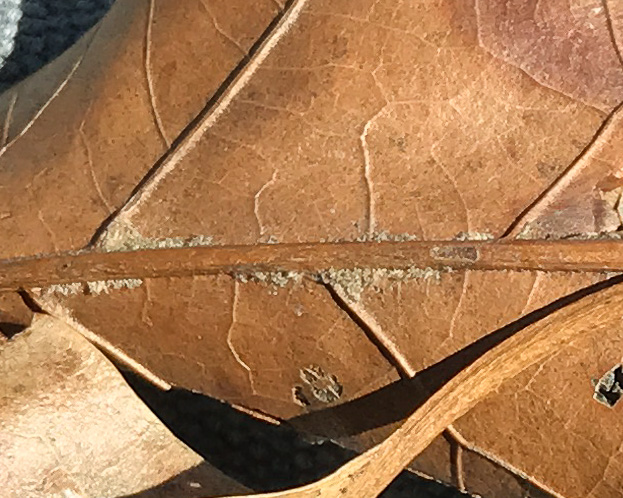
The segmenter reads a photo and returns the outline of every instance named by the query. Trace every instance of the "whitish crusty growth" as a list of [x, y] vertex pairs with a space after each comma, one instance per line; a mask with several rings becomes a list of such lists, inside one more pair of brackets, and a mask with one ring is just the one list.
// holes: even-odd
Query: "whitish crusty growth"
[[55, 295], [68, 297], [69, 296], [78, 294], [83, 292], [84, 284], [79, 282], [72, 282], [74, 283], [60, 284], [54, 284], [41, 290], [44, 296], [48, 296]]
[[361, 242], [400, 242], [413, 241], [418, 240], [417, 236], [407, 233], [393, 234], [386, 231], [381, 231], [377, 232], [373, 232], [372, 234], [364, 234], [357, 237], [356, 241]]
[[438, 282], [442, 273], [452, 271], [448, 269], [439, 270], [431, 268], [425, 268], [409, 267], [404, 269], [370, 268], [337, 269], [331, 268], [320, 273], [319, 278], [322, 282], [331, 285], [347, 297], [353, 301], [359, 301], [364, 290], [369, 287], [380, 287], [383, 282], [404, 282], [419, 279], [433, 279]]
[[130, 251], [145, 249], [176, 248], [204, 246], [213, 245], [213, 237], [201, 235], [190, 237], [147, 238], [142, 236], [138, 230], [126, 222], [112, 222], [98, 242], [97, 247], [107, 252]]
[[86, 283], [89, 293], [94, 294], [108, 293], [112, 290], [129, 289], [133, 289], [142, 285], [143, 281], [140, 279], [116, 279], [114, 280], [90, 281]]
[[111, 290], [128, 289], [133, 289], [139, 287], [144, 282], [140, 279], [117, 279], [113, 280], [90, 281], [85, 283], [76, 282], [64, 284], [55, 284], [41, 290], [43, 297], [56, 296], [62, 296], [66, 297], [79, 294], [86, 293], [97, 295], [104, 293], [108, 294]]
[[290, 283], [300, 283], [303, 277], [302, 273], [294, 271], [273, 271], [269, 272], [263, 271], [253, 271], [249, 272], [240, 272], [234, 274], [234, 278], [240, 282], [245, 283], [252, 282], [256, 282], [279, 287], [284, 287]]
[[455, 240], [462, 241], [483, 241], [492, 240], [495, 238], [493, 234], [486, 232], [460, 232], [455, 236]]

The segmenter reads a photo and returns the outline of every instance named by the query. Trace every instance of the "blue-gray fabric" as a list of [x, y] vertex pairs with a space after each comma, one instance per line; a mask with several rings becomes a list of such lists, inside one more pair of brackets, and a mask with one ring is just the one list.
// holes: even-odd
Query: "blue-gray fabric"
[[0, 89], [4, 89], [27, 76], [62, 53], [101, 18], [109, 8], [114, 0], [0, 0]]

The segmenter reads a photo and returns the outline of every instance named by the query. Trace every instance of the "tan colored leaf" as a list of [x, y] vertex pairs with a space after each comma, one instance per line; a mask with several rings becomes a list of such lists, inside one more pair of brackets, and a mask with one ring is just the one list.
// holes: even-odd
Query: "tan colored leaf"
[[384, 441], [351, 461], [330, 475], [315, 483], [297, 489], [253, 496], [259, 498], [284, 498], [377, 496], [415, 456], [419, 454], [444, 428], [466, 413], [490, 393], [528, 367], [590, 335], [616, 327], [622, 319], [623, 295], [618, 285], [602, 292], [582, 299], [530, 326], [485, 353], [430, 397], [423, 405], [407, 418], [403, 425]]
[[[563, 307], [622, 268], [619, 246], [623, 221], [622, 193], [623, 9], [618, 1], [459, 0], [400, 2], [385, 0], [306, 0], [247, 2], [118, 0], [107, 18], [72, 51], [2, 97], [7, 144], [0, 152], [0, 188], [12, 196], [0, 217], [4, 258], [49, 254], [44, 258], [8, 261], [1, 287], [27, 288], [40, 306], [74, 326], [95, 343], [161, 385], [178, 384], [281, 419], [361, 451], [376, 444], [444, 382], [501, 339]], [[593, 401], [592, 378], [600, 379], [620, 362], [621, 346], [617, 329], [587, 336], [518, 376], [454, 423], [410, 467], [483, 496], [497, 496], [501, 479], [508, 481], [507, 496], [622, 496], [617, 467], [622, 465], [619, 404], [611, 410]], [[43, 104], [19, 99], [36, 92]], [[87, 253], [50, 254], [87, 248]], [[585, 465], [586, 454], [594, 455], [594, 465]]]
[[245, 488], [213, 468], [173, 436], [137, 397], [110, 362], [92, 345], [63, 322], [48, 316], [37, 315], [31, 327], [0, 347], [0, 480], [3, 497], [112, 497], [128, 495], [153, 488], [150, 495], [155, 497], [192, 496], [245, 492]]

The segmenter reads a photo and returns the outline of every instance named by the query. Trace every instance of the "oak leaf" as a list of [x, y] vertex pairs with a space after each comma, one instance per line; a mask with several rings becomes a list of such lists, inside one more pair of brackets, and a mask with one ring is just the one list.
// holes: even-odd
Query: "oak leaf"
[[[6, 141], [0, 152], [0, 187], [9, 199], [0, 212], [1, 255], [22, 272], [12, 287], [25, 287], [40, 307], [70, 323], [95, 343], [162, 386], [180, 385], [276, 418], [361, 451], [379, 442], [438, 386], [496, 342], [561, 307], [623, 269], [618, 252], [621, 224], [623, 116], [623, 8], [615, 1], [449, 0], [419, 2], [309, 0], [242, 2], [118, 0], [103, 22], [65, 55], [0, 98]], [[483, 496], [621, 496], [620, 404], [611, 409], [594, 401], [591, 379], [600, 378], [621, 361], [621, 335], [614, 329], [583, 336], [501, 387], [446, 430], [410, 465], [413, 470]], [[12, 263], [14, 258], [44, 254], [45, 258]], [[85, 256], [60, 254], [89, 248]]]
[[149, 489], [143, 496], [162, 498], [173, 496], [199, 496], [207, 494], [244, 493], [249, 491], [217, 470], [173, 436], [139, 399], [104, 355], [68, 325], [50, 316], [36, 315], [32, 325], [0, 347], [0, 451], [2, 462], [0, 477], [3, 497], [100, 497], [127, 496]]

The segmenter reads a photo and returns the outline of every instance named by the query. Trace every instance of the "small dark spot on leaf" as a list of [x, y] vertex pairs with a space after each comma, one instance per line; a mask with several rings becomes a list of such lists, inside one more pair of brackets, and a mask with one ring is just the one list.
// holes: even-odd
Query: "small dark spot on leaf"
[[344, 57], [348, 52], [348, 39], [345, 37], [336, 35], [333, 39], [332, 50], [332, 55], [334, 60], [338, 60]]
[[550, 163], [538, 162], [536, 167], [541, 176], [545, 178], [549, 178], [555, 174], [559, 170], [558, 165]]
[[401, 136], [394, 138], [390, 138], [391, 143], [392, 143], [402, 152], [406, 152], [406, 145], [407, 141], [405, 136]]

